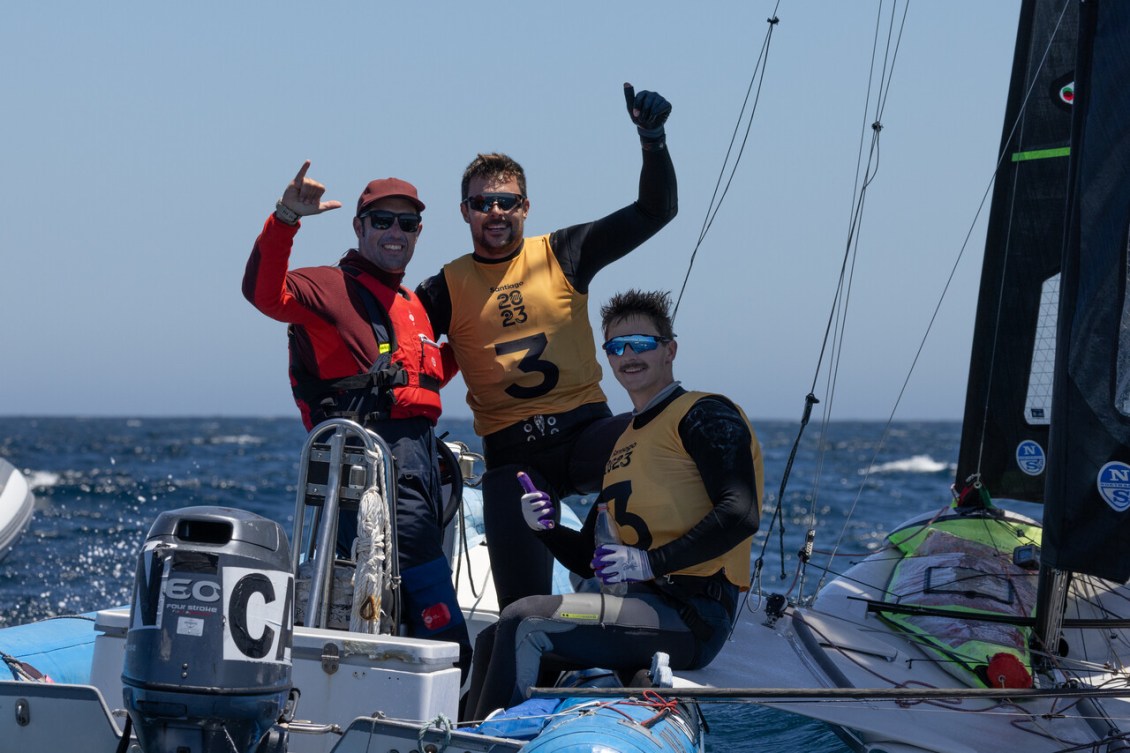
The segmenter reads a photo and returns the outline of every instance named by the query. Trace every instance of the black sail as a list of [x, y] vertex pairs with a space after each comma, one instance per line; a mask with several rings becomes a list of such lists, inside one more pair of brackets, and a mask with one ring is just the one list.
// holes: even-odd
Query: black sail
[[993, 497], [1037, 501], [1043, 500], [1051, 403], [1058, 277], [1063, 240], [1078, 16], [1074, 3], [1067, 0], [1025, 0], [1022, 6], [987, 237], [976, 317], [956, 484], [960, 489], [970, 477], [978, 476]]
[[1059, 326], [1044, 526], [1043, 564], [1052, 568], [1103, 577], [1122, 582], [1130, 578], [1130, 313], [1127, 248], [1130, 224], [1130, 3], [1123, 0], [1089, 1], [1081, 4], [1077, 99], [1072, 138], [1068, 230], [1064, 247]]

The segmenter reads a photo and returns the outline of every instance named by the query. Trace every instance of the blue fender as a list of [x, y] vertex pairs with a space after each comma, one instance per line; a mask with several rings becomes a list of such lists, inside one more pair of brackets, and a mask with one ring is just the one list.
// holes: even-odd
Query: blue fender
[[523, 753], [651, 753], [693, 753], [699, 749], [701, 741], [701, 722], [694, 708], [657, 698], [653, 700], [574, 698], [562, 703], [546, 724], [544, 730], [522, 748]]

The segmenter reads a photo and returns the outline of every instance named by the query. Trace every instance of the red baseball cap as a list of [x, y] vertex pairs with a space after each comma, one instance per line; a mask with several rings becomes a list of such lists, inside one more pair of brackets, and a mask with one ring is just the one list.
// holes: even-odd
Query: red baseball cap
[[376, 179], [368, 183], [358, 200], [357, 211], [357, 216], [361, 215], [366, 208], [381, 199], [389, 197], [399, 197], [407, 199], [415, 205], [418, 211], [422, 212], [425, 208], [424, 203], [419, 199], [416, 188], [412, 184], [397, 178], [391, 178]]

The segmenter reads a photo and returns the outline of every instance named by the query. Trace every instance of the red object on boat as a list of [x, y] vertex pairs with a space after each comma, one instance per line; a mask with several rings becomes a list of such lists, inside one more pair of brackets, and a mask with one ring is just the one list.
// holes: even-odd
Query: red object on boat
[[990, 686], [996, 688], [1030, 688], [1032, 684], [1032, 676], [1021, 661], [1015, 656], [1008, 653], [1001, 652], [992, 656], [988, 662], [987, 673]]

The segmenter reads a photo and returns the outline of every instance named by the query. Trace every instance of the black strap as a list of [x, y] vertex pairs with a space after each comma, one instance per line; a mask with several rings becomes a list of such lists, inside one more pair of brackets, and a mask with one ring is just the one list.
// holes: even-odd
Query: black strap
[[721, 603], [733, 615], [732, 601], [723, 581], [725, 576], [719, 573], [709, 577], [685, 576], [662, 576], [652, 581], [657, 590], [675, 604], [679, 615], [696, 639], [701, 642], [708, 642], [714, 634], [714, 628], [706, 623], [691, 603], [692, 598], [702, 596]]
[[[388, 312], [373, 293], [359, 280], [360, 270], [346, 264], [342, 268], [347, 286], [363, 304], [377, 344], [377, 355], [368, 372], [335, 379], [322, 380], [310, 378], [308, 374], [295, 374], [294, 391], [297, 397], [307, 403], [314, 412], [326, 417], [346, 417], [363, 422], [388, 419], [393, 402], [392, 389], [409, 384], [408, 373], [400, 362], [393, 363], [390, 356], [397, 348], [396, 335]], [[420, 387], [439, 393], [439, 380], [421, 375]]]
[[706, 623], [694, 608], [688, 603], [684, 603], [679, 607], [678, 614], [698, 641], [704, 643], [708, 642], [714, 636], [714, 628]]
[[116, 749], [116, 753], [126, 753], [130, 747], [132, 728], [132, 716], [127, 714], [123, 730], [123, 732]]
[[[381, 344], [387, 344], [389, 354], [397, 349], [396, 335], [388, 312], [372, 292], [359, 280], [360, 270], [350, 266], [342, 266], [343, 271], [348, 275], [345, 279], [348, 286], [352, 281], [352, 289], [361, 300], [365, 308], [378, 345], [378, 353], [381, 353]], [[400, 294], [394, 290], [394, 295]]]

